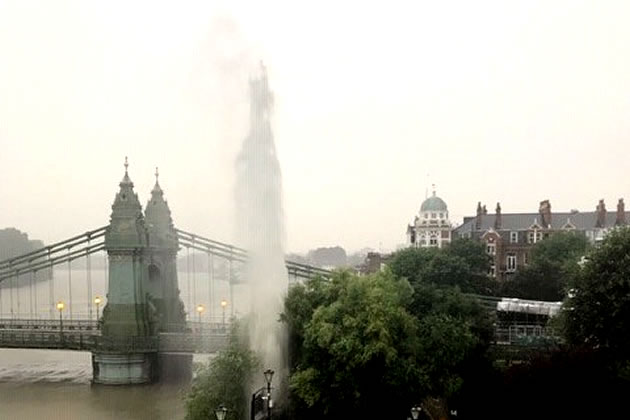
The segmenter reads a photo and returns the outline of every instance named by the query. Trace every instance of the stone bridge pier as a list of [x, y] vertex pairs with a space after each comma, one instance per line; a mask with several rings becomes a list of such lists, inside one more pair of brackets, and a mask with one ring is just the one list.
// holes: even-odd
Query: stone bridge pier
[[159, 334], [167, 332], [184, 332], [186, 327], [184, 306], [179, 294], [177, 275], [176, 258], [179, 245], [169, 208], [158, 181], [158, 174], [156, 168], [156, 182], [144, 212], [128, 173], [128, 164], [125, 160], [125, 173], [113, 203], [110, 222], [105, 235], [105, 249], [108, 253], [109, 269], [107, 302], [101, 320], [102, 342], [109, 344], [93, 350], [93, 383], [114, 385], [147, 383], [172, 377], [191, 377], [192, 354], [158, 353]]

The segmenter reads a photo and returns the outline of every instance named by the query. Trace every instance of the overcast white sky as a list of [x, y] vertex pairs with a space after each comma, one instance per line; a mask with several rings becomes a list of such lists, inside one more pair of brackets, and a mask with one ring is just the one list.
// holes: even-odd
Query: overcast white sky
[[107, 223], [127, 154], [130, 161], [130, 174], [143, 205], [152, 189], [154, 166], [160, 166], [161, 180], [177, 227], [231, 242], [234, 230], [233, 207], [234, 159], [247, 130], [245, 86], [253, 64], [262, 58], [268, 66], [270, 83], [275, 93], [274, 131], [283, 177], [289, 251], [304, 251], [314, 247], [340, 245], [351, 251], [366, 246], [389, 249], [404, 241], [406, 224], [412, 220], [432, 182], [437, 184], [438, 195], [447, 202], [454, 222], [474, 213], [477, 201], [483, 201], [491, 211], [499, 200], [505, 212], [537, 210], [539, 200], [551, 199], [552, 211], [593, 210], [601, 197], [612, 210], [620, 196], [630, 199], [630, 1], [608, 1], [344, 2], [337, 1], [121, 2], [0, 1], [0, 227], [14, 226], [50, 243]]

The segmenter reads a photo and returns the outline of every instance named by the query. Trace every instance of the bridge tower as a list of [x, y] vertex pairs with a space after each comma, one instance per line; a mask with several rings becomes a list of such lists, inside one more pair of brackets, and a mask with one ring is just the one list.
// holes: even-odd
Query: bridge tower
[[157, 317], [155, 308], [149, 303], [147, 285], [149, 278], [148, 234], [142, 212], [142, 207], [133, 189], [134, 185], [129, 177], [127, 159], [125, 159], [125, 173], [113, 203], [110, 222], [105, 235], [105, 246], [109, 259], [109, 270], [107, 304], [103, 311], [101, 330], [103, 341], [111, 344], [106, 351], [97, 350], [93, 355], [93, 379], [95, 383], [114, 384], [125, 384], [149, 382], [154, 379], [154, 371], [157, 355], [150, 345], [150, 337], [156, 335], [155, 321]]
[[145, 222], [148, 233], [147, 259], [148, 269], [148, 281], [146, 285], [146, 289], [149, 305], [152, 311], [157, 314], [155, 327], [161, 332], [181, 332], [185, 327], [186, 316], [183, 302], [180, 298], [180, 292], [178, 286], [176, 259], [179, 245], [170, 210], [159, 183], [159, 173], [156, 167], [156, 181], [145, 209]]

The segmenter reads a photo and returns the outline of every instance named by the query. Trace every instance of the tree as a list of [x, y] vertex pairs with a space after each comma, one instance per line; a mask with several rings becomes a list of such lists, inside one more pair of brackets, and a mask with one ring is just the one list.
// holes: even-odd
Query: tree
[[390, 272], [361, 277], [345, 272], [334, 274], [330, 283], [317, 280], [290, 289], [283, 318], [290, 326], [293, 340], [298, 340], [290, 347], [300, 355], [291, 357], [294, 363], [290, 381], [292, 392], [313, 414], [353, 417], [381, 411], [385, 408], [382, 401], [406, 401], [402, 407], [407, 407], [421, 385], [419, 371], [415, 361], [417, 345], [417, 325], [414, 318], [404, 309], [411, 295], [411, 289], [406, 281], [395, 279]]
[[626, 377], [630, 377], [630, 367], [628, 363], [630, 352], [630, 227], [623, 227], [610, 232], [601, 245], [590, 252], [582, 269], [577, 274], [572, 283], [573, 292], [564, 303], [566, 320], [565, 330], [567, 338], [570, 343], [604, 351], [610, 355]]
[[412, 285], [422, 283], [443, 286], [457, 286], [465, 293], [492, 294], [495, 288], [487, 276], [490, 260], [482, 245], [469, 239], [458, 239], [445, 248], [406, 248], [395, 253], [388, 265], [394, 274], [400, 277], [407, 278]]
[[229, 410], [229, 418], [242, 419], [249, 413], [249, 401], [248, 396], [249, 386], [253, 373], [260, 368], [259, 363], [254, 354], [238, 336], [237, 328], [233, 328], [228, 347], [220, 352], [204, 366], [198, 369], [190, 391], [186, 397], [186, 407], [187, 411], [186, 420], [202, 420], [215, 418], [215, 409], [222, 404]]
[[552, 301], [561, 301], [566, 295], [569, 280], [579, 269], [578, 263], [588, 250], [590, 245], [586, 237], [582, 234], [570, 232], [559, 232], [538, 243], [532, 248], [530, 255], [530, 263], [518, 271], [513, 281], [507, 282], [502, 287], [502, 294], [506, 296], [529, 299]]
[[398, 278], [387, 270], [368, 276], [361, 277], [345, 272], [335, 273], [329, 282], [317, 279], [291, 289], [285, 303], [285, 312], [281, 318], [290, 326], [291, 372], [290, 382], [294, 400], [302, 407], [298, 418], [306, 418], [306, 411], [315, 417], [323, 415], [337, 417], [393, 418], [405, 416], [407, 409], [427, 397], [451, 397], [461, 388], [463, 381], [460, 371], [478, 347], [480, 338], [466, 314], [471, 309], [457, 299], [464, 297], [458, 292], [442, 290], [427, 284], [424, 296], [429, 303], [425, 311], [414, 311], [413, 291], [406, 279]]

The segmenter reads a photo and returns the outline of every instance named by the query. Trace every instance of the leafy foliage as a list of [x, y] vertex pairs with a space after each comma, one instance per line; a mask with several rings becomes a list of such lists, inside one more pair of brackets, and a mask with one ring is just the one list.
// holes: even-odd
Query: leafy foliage
[[241, 419], [248, 415], [249, 402], [247, 396], [248, 387], [253, 374], [260, 366], [253, 352], [249, 350], [245, 344], [239, 340], [237, 331], [235, 328], [231, 334], [229, 345], [226, 349], [218, 353], [209, 363], [198, 370], [191, 389], [186, 398], [186, 405], [187, 411], [186, 420], [203, 420], [215, 418], [215, 409], [222, 404], [228, 409], [229, 418]]
[[415, 295], [409, 283], [387, 271], [361, 277], [345, 272], [337, 272], [329, 282], [317, 279], [290, 289], [282, 319], [290, 326], [292, 362], [291, 389], [299, 404], [315, 416], [387, 418], [404, 417], [409, 407], [427, 396], [451, 396], [462, 387], [461, 368], [476, 350], [482, 340], [472, 324], [470, 316], [478, 307], [454, 290], [448, 292], [426, 284], [421, 299], [427, 300], [423, 309], [415, 309]]
[[288, 322], [299, 345], [293, 347], [298, 351], [290, 383], [294, 393], [305, 405], [326, 414], [349, 415], [383, 408], [379, 398], [392, 398], [398, 401], [401, 396], [408, 395], [419, 388], [418, 370], [415, 360], [417, 344], [416, 324], [414, 319], [404, 308], [411, 295], [411, 289], [406, 281], [398, 281], [390, 274], [382, 274], [360, 277], [345, 272], [336, 274], [330, 283], [316, 280], [290, 290], [283, 318]]
[[619, 368], [628, 369], [630, 349], [630, 227], [618, 229], [608, 235], [600, 246], [594, 249], [589, 255], [583, 269], [578, 272], [573, 283], [574, 293], [566, 300], [566, 331], [568, 340], [574, 344], [607, 350], [624, 365]]
[[530, 254], [530, 264], [518, 271], [513, 281], [506, 282], [501, 291], [503, 295], [518, 298], [552, 301], [561, 301], [566, 295], [569, 281], [579, 270], [579, 259], [585, 255], [589, 248], [589, 243], [586, 237], [582, 234], [570, 232], [559, 232], [544, 240], [536, 243]]
[[481, 244], [469, 239], [459, 239], [454, 241], [448, 246], [442, 249], [434, 248], [408, 248], [396, 252], [388, 265], [396, 276], [407, 278], [411, 284], [434, 284], [438, 286], [457, 286], [465, 293], [493, 294], [494, 286], [487, 276], [490, 263], [490, 259]]

